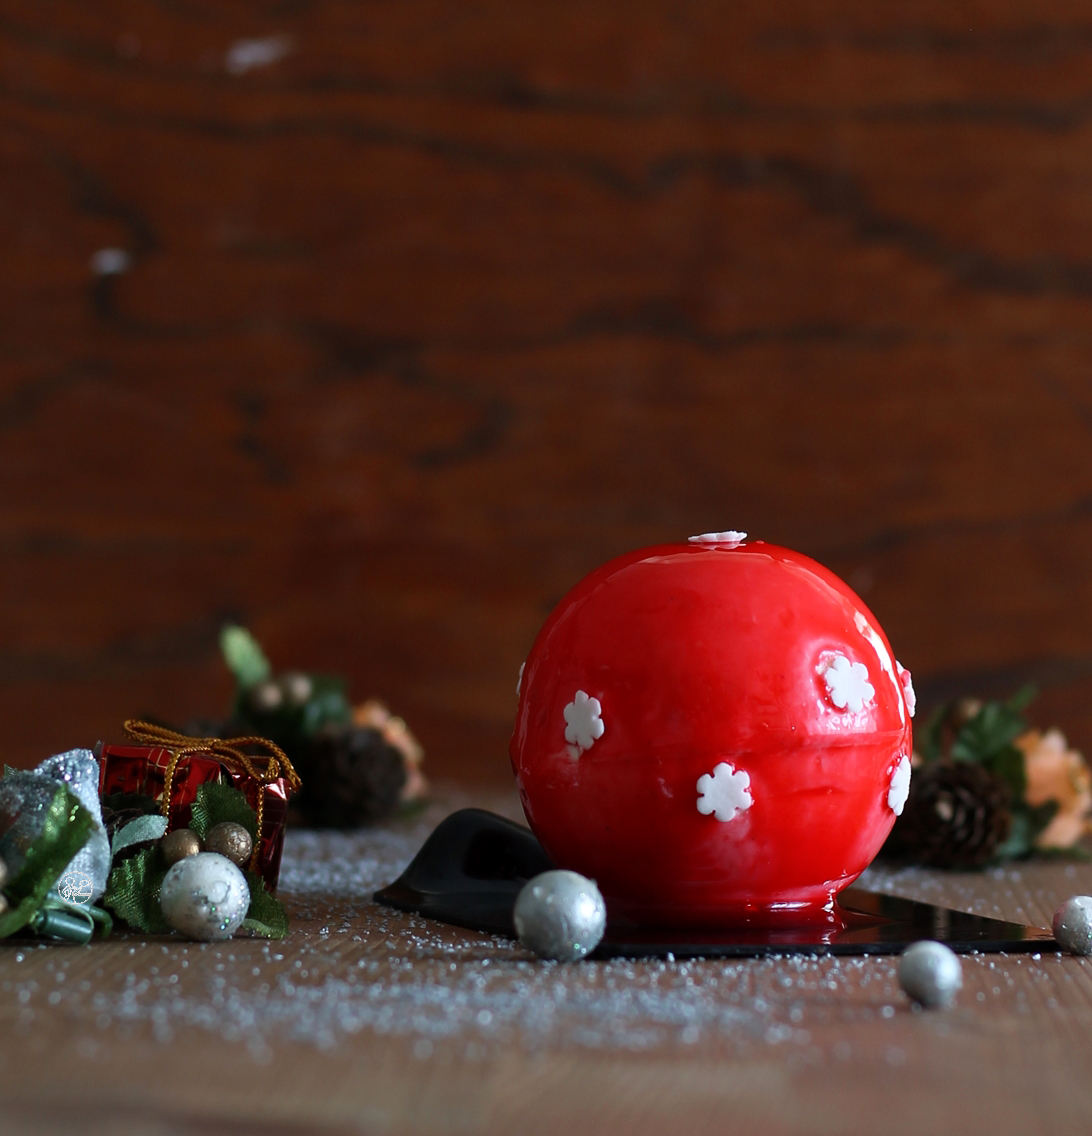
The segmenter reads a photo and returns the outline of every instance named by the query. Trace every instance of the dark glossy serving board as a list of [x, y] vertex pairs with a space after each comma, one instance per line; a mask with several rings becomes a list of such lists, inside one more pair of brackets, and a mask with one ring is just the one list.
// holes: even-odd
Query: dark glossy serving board
[[[791, 953], [860, 955], [900, 953], [908, 944], [925, 938], [943, 942], [957, 952], [1026, 952], [1058, 949], [1050, 931], [849, 887], [838, 898], [837, 917], [831, 924], [711, 930], [645, 929], [611, 923], [593, 958], [690, 957], [746, 957]], [[400, 878], [374, 895], [378, 903], [466, 928], [516, 938], [511, 912], [520, 889], [531, 877], [554, 867], [530, 830], [483, 810], [465, 808], [440, 823]]]

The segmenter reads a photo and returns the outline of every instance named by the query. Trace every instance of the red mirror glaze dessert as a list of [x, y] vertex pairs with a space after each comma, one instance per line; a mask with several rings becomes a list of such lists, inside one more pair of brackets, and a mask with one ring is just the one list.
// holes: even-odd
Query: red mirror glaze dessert
[[832, 573], [801, 554], [728, 532], [622, 555], [589, 575], [565, 596], [539, 633], [523, 670], [511, 758], [529, 824], [556, 864], [597, 880], [611, 917], [651, 926], [714, 927], [820, 918], [877, 853], [904, 804], [909, 786], [913, 692], [909, 674], [896, 662], [880, 626], [858, 597]]

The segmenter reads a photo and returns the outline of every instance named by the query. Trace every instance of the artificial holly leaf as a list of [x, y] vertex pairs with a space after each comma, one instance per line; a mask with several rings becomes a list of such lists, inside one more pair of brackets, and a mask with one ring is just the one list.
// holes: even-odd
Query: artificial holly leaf
[[241, 925], [243, 929], [251, 931], [262, 937], [279, 939], [286, 935], [289, 927], [289, 920], [283, 904], [267, 891], [263, 879], [258, 874], [251, 872], [246, 873], [251, 898], [246, 917]]
[[166, 933], [171, 929], [162, 913], [160, 905], [160, 889], [169, 866], [160, 848], [157, 844], [113, 866], [102, 903], [133, 929], [152, 934]]
[[269, 679], [272, 673], [272, 667], [254, 636], [244, 628], [229, 624], [222, 629], [220, 639], [221, 650], [226, 663], [235, 677], [240, 688], [247, 689]]
[[227, 821], [232, 821], [240, 824], [247, 829], [253, 840], [257, 838], [257, 819], [243, 792], [225, 783], [207, 782], [199, 787], [192, 809], [189, 828], [203, 841], [209, 830], [217, 824]]

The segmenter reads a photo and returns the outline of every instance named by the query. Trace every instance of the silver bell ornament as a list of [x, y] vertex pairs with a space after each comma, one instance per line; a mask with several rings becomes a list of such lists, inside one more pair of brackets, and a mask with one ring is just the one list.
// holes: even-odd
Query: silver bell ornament
[[93, 826], [87, 842], [68, 864], [62, 876], [70, 872], [78, 873], [90, 881], [90, 900], [97, 901], [105, 891], [111, 858], [110, 845], [104, 828], [98, 791], [99, 767], [91, 750], [76, 749], [48, 758], [31, 771], [10, 771], [0, 781], [0, 829], [11, 823], [0, 842], [0, 853], [12, 878], [17, 876], [25, 861], [27, 852], [42, 831], [46, 813], [60, 785], [66, 787], [92, 817]]
[[513, 919], [520, 942], [540, 958], [570, 962], [584, 958], [600, 943], [606, 928], [606, 905], [594, 881], [569, 870], [551, 870], [536, 876], [523, 887], [514, 906]]

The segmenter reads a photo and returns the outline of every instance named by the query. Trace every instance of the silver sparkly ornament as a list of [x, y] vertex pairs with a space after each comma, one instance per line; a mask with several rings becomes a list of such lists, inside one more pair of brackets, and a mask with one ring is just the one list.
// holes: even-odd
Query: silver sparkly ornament
[[1069, 898], [1059, 907], [1053, 918], [1053, 931], [1055, 939], [1063, 949], [1073, 954], [1083, 956], [1092, 954], [1092, 897], [1080, 895]]
[[250, 903], [249, 887], [241, 871], [226, 858], [216, 853], [203, 852], [181, 859], [168, 870], [160, 889], [160, 904], [163, 915], [172, 928], [194, 939], [211, 941], [229, 939], [242, 923]]
[[899, 982], [907, 995], [914, 1001], [927, 1008], [941, 1008], [951, 1004], [962, 985], [962, 970], [959, 958], [949, 947], [934, 941], [919, 941], [908, 947], [902, 954], [898, 969]]
[[78, 872], [91, 880], [91, 899], [96, 900], [104, 894], [111, 861], [110, 845], [102, 822], [101, 806], [98, 792], [99, 766], [90, 749], [77, 749], [46, 759], [33, 771], [11, 771], [0, 780], [0, 830], [5, 821], [11, 823], [0, 842], [0, 854], [13, 878], [22, 868], [28, 850], [42, 831], [44, 815], [60, 786], [65, 786], [91, 815], [93, 826], [89, 840], [70, 862], [64, 872]]
[[578, 961], [591, 952], [601, 942], [606, 926], [606, 906], [595, 882], [574, 872], [565, 870], [551, 870], [536, 876], [525, 885], [518, 896], [513, 914], [516, 931], [521, 943], [540, 958], [562, 961]]

